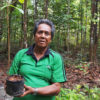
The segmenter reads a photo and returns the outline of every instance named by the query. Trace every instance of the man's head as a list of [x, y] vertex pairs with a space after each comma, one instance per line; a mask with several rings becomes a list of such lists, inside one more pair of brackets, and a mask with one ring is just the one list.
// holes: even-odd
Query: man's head
[[51, 38], [53, 39], [55, 29], [54, 25], [50, 20], [46, 19], [42, 19], [40, 20], [35, 23], [34, 30], [33, 29], [34, 37], [36, 33], [40, 24], [46, 24], [50, 26], [51, 28]]

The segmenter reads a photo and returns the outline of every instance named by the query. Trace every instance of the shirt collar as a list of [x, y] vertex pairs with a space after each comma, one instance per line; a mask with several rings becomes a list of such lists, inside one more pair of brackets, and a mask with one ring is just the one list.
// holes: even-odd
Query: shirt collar
[[[33, 52], [35, 45], [34, 43], [33, 45], [29, 47], [28, 52], [27, 50], [26, 54], [34, 56]], [[49, 47], [48, 47], [43, 57], [49, 56], [50, 53], [53, 57], [54, 57], [52, 53], [50, 52]]]

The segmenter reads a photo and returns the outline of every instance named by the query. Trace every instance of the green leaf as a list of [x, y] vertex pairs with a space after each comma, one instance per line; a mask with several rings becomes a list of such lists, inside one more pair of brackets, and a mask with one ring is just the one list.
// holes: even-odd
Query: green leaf
[[2, 7], [1, 8], [0, 10], [2, 10], [8, 6], [9, 5], [6, 5]]
[[22, 5], [24, 2], [24, 0], [18, 0]]
[[20, 13], [24, 14], [24, 11], [21, 9], [12, 5], [9, 6], [16, 8], [14, 9], [17, 9]]
[[2, 7], [1, 8], [0, 10], [2, 10], [7, 7], [9, 6], [14, 8], [18, 10], [20, 13], [24, 14], [24, 11], [21, 9], [12, 5], [6, 5]]
[[61, 0], [56, 0], [56, 2], [59, 2]]
[[18, 9], [20, 13], [24, 14], [24, 11], [21, 9], [17, 7], [16, 6], [17, 11]]

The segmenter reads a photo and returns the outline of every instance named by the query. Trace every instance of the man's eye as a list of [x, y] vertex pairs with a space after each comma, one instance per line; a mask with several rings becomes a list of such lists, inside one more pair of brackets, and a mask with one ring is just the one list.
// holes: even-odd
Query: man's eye
[[50, 35], [49, 32], [45, 32], [46, 35]]
[[40, 31], [39, 30], [38, 34], [42, 34], [44, 32]]

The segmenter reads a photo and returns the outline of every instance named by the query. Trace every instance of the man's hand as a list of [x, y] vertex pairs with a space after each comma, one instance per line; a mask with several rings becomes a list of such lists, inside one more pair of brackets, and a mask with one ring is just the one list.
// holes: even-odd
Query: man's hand
[[26, 94], [30, 94], [34, 92], [34, 88], [33, 88], [29, 86], [26, 86], [24, 83], [24, 86], [25, 90], [23, 94], [17, 97], [22, 97], [28, 95]]

